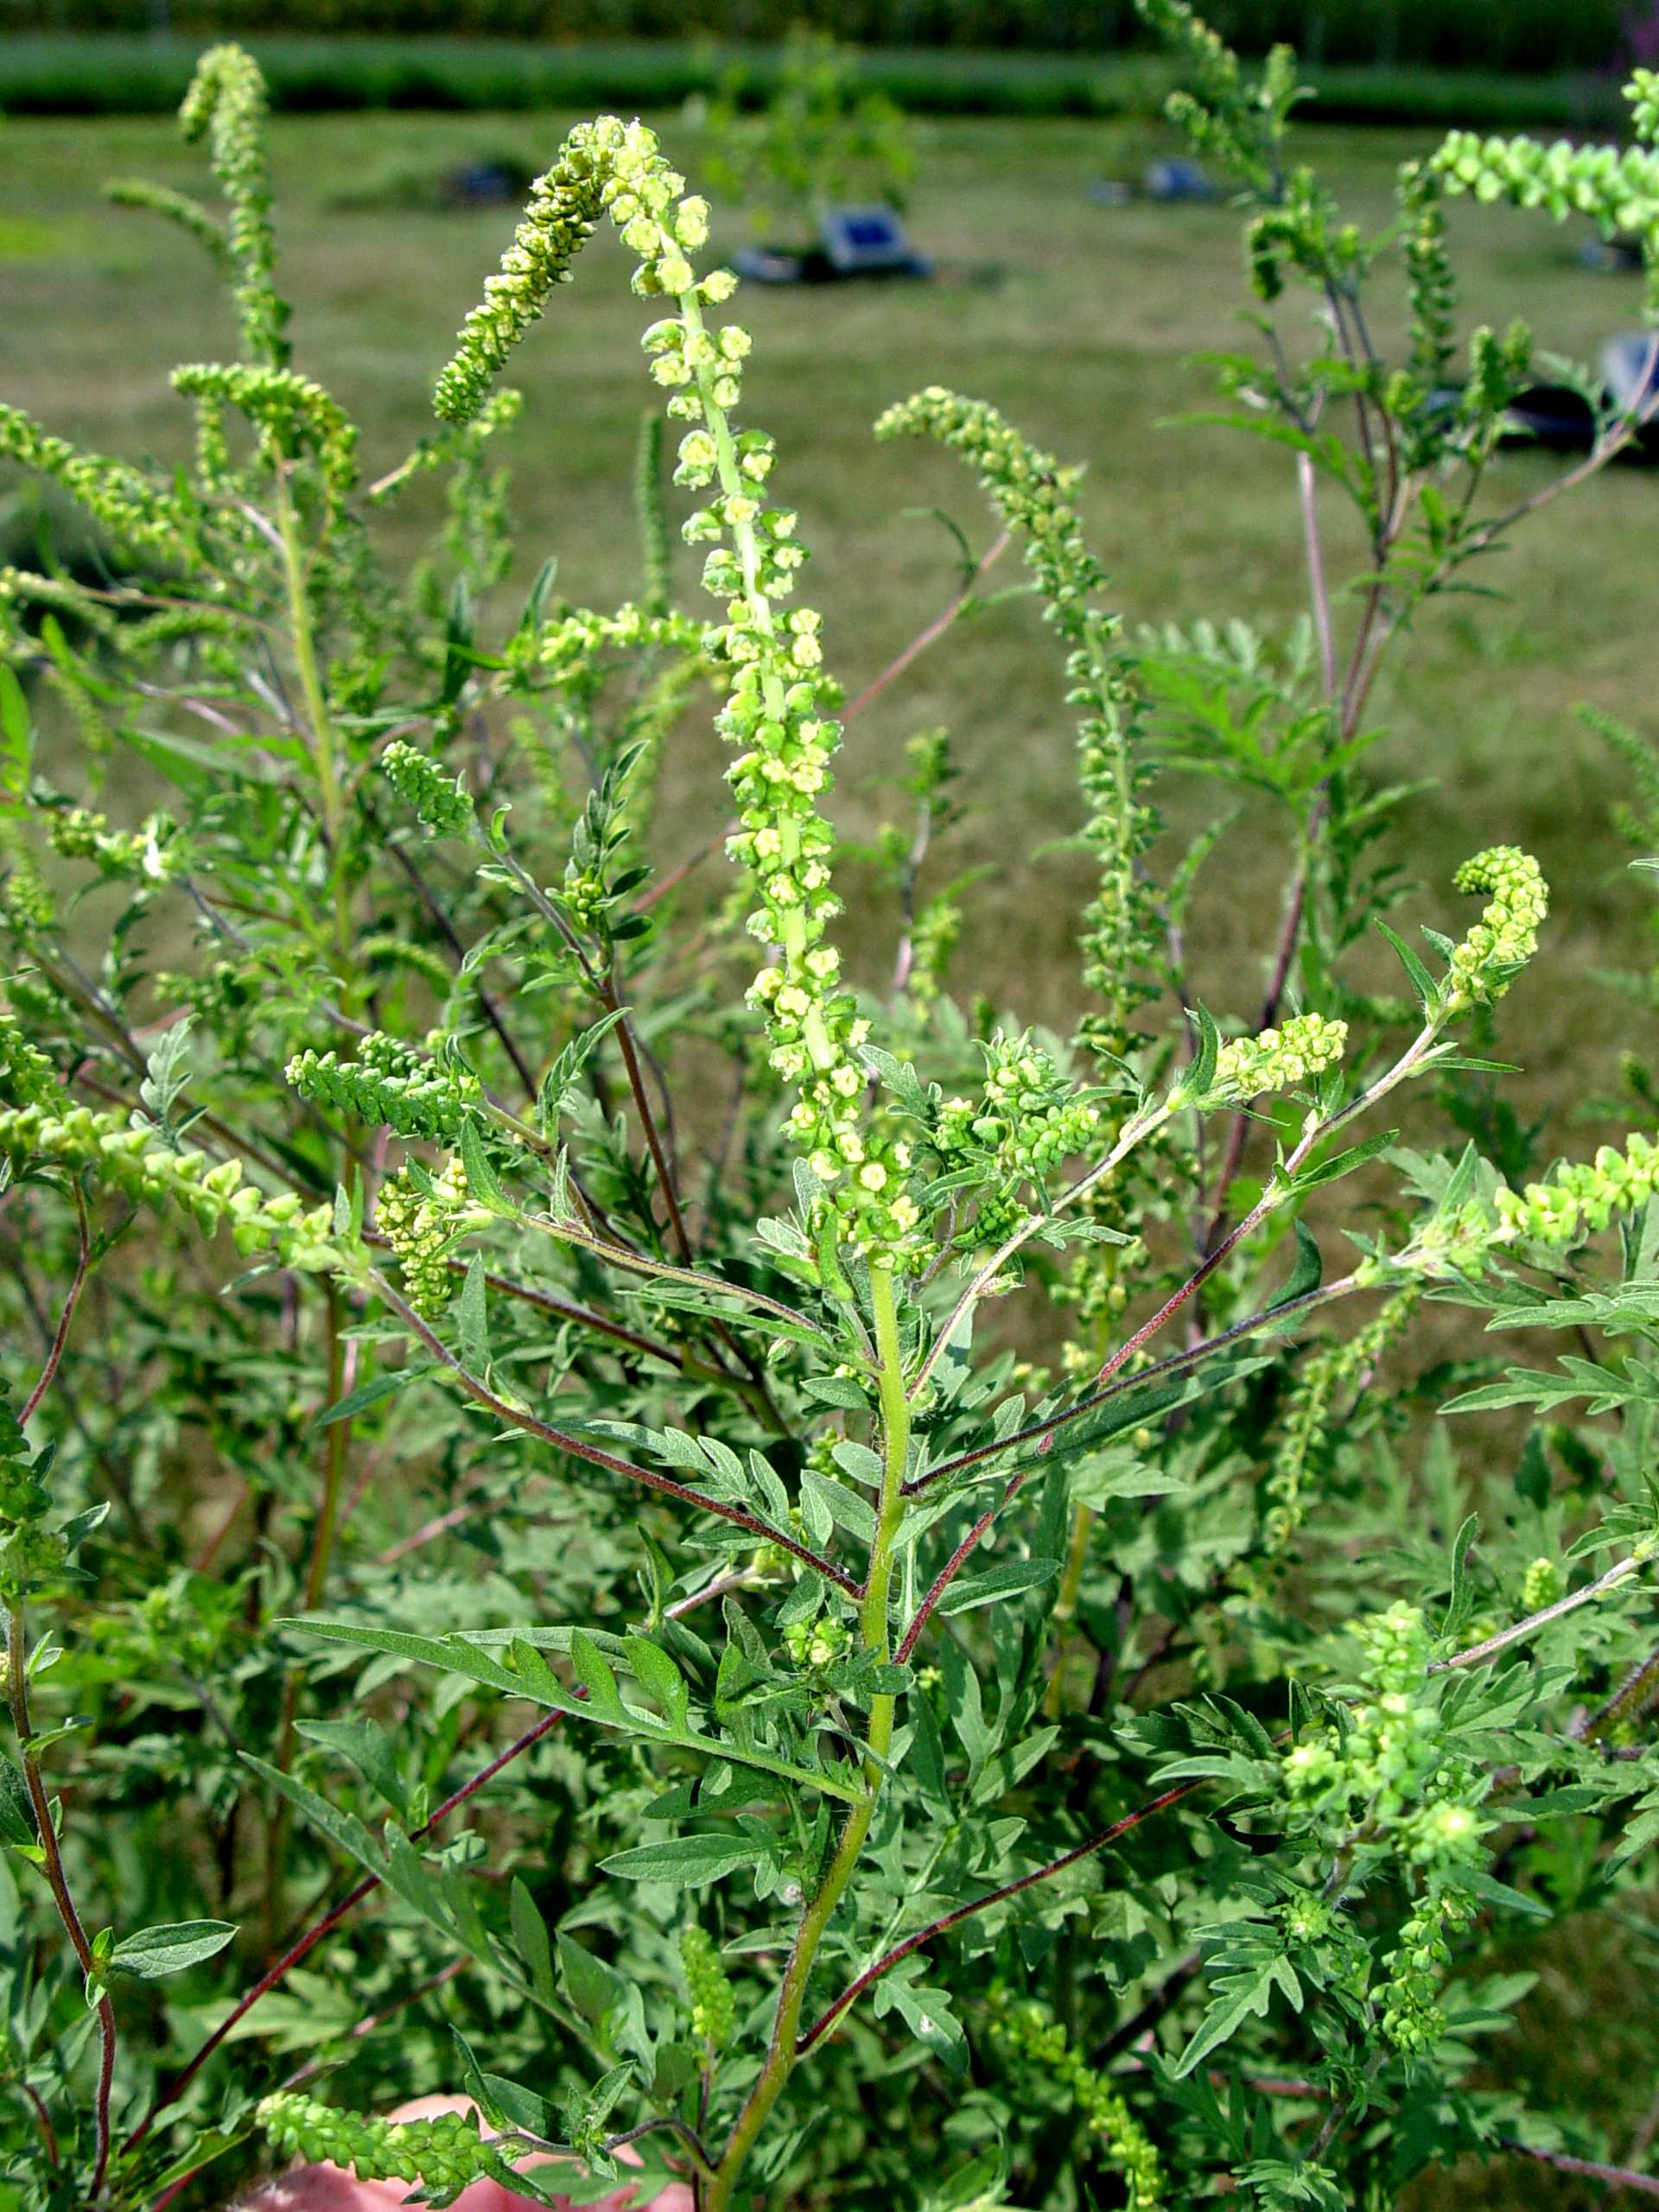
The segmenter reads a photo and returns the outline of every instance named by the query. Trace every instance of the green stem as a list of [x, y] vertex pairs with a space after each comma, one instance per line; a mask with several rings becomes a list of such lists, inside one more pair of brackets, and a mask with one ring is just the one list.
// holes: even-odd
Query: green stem
[[317, 778], [323, 823], [327, 839], [338, 945], [343, 957], [349, 952], [352, 932], [343, 867], [343, 807], [334, 737], [318, 663], [312, 617], [296, 516], [285, 475], [278, 473], [275, 508], [282, 550], [294, 656], [310, 732], [312, 760]]
[[1093, 1516], [1088, 1505], [1078, 1505], [1075, 1510], [1069, 1553], [1054, 1611], [1053, 1625], [1057, 1638], [1055, 1662], [1045, 1702], [1046, 1713], [1052, 1719], [1062, 1711], [1067, 1656], [1067, 1633], [1075, 1615], [1087, 1561]]
[[[322, 1599], [333, 1554], [349, 1452], [349, 1421], [336, 1421], [327, 1433], [323, 1492], [313, 1531], [304, 1590], [303, 1611], [315, 1611]], [[267, 1852], [266, 1927], [268, 1947], [275, 1948], [282, 1917], [293, 1815], [292, 1802], [285, 1796], [279, 1798], [269, 1832]], [[326, 1287], [327, 1402], [334, 1405], [344, 1393], [345, 1350], [341, 1332], [341, 1301], [338, 1288], [330, 1281]], [[294, 1756], [302, 1676], [296, 1665], [289, 1669], [284, 1683], [278, 1731], [277, 1768], [286, 1773]]]
[[[895, 1699], [879, 1693], [870, 1701], [863, 1799], [849, 1815], [826, 1873], [804, 1913], [784, 1975], [767, 2059], [735, 2124], [703, 2198], [704, 2212], [728, 2212], [741, 2171], [796, 2064], [800, 2018], [812, 1966], [825, 1931], [855, 1869], [874, 1819], [893, 1731]], [[880, 1394], [883, 1426], [883, 1479], [859, 1625], [863, 1647], [885, 1662], [890, 1656], [889, 1604], [895, 1543], [906, 1509], [902, 1489], [908, 1454], [910, 1410], [906, 1391], [892, 1270], [871, 1266], [871, 1300], [880, 1367]]]

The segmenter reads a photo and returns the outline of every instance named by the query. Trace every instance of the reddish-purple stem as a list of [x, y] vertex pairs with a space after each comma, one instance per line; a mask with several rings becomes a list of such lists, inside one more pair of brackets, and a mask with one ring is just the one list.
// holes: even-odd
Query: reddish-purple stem
[[[142, 2142], [160, 2114], [178, 2101], [238, 2023], [365, 1897], [379, 1885], [380, 1877], [371, 1872], [295, 1940], [236, 2005], [168, 2088], [157, 2099], [123, 2147], [129, 2153]], [[411, 1833], [417, 1840], [493, 1780], [505, 1766], [547, 1734], [564, 1716], [557, 1711], [546, 1713], [435, 1809], [427, 1821]]]
[[[10, 1704], [28, 1794], [37, 1831], [43, 1873], [62, 1925], [83, 1973], [92, 1980], [96, 1976], [96, 1961], [67, 1881], [50, 1802], [34, 1751], [28, 1692], [28, 1650], [22, 1605], [19, 1600], [10, 1608], [7, 1634]], [[114, 2009], [107, 1993], [100, 1993], [96, 2007], [100, 2035], [100, 2059], [94, 2107], [96, 2158], [88, 2193], [93, 2200], [99, 2196], [109, 2164], [111, 2145], [110, 2110], [118, 2034]]]
[[976, 584], [1010, 543], [1010, 534], [1006, 529], [1001, 531], [948, 606], [897, 657], [842, 710], [839, 719], [844, 726], [909, 667], [922, 652], [944, 633], [966, 605]]
[[1659, 2198], [1659, 2178], [1626, 2168], [1579, 2158], [1567, 2152], [1539, 2148], [1505, 2139], [1501, 2145], [1503, 2149], [1541, 2162], [1563, 2172], [1579, 2175], [1600, 2181], [1615, 2189], [1622, 2189]]
[[902, 1960], [963, 1922], [1056, 1875], [1103, 1848], [1149, 1818], [1194, 1792], [1201, 1784], [1191, 1780], [1175, 1787], [1136, 1808], [1086, 1841], [1041, 1867], [943, 1916], [909, 1936], [863, 1973], [842, 1992], [798, 2042], [798, 2056], [806, 2053], [870, 1986]]
[[787, 1551], [853, 1598], [861, 1595], [858, 1585], [842, 1569], [789, 1535], [740, 1509], [654, 1471], [642, 1469], [501, 1400], [474, 1376], [378, 1274], [371, 1279], [374, 1290], [404, 1325], [454, 1376], [468, 1398], [505, 1421], [570, 1456], [715, 1515]]
[[990, 1527], [1014, 1498], [1033, 1469], [1028, 1467], [1019, 1471], [1009, 1478], [998, 1502], [981, 1516], [964, 1536], [932, 1584], [894, 1653], [894, 1664], [906, 1664], [938, 1604]]
[[56, 1375], [90, 1265], [91, 1238], [86, 1201], [77, 1185], [74, 1193], [79, 1230], [79, 1250], [76, 1268], [56, 1332], [40, 1378], [19, 1414], [19, 1426], [24, 1427], [40, 1405]]
[[1256, 1330], [1348, 1294], [1356, 1287], [1351, 1275], [1258, 1313], [1128, 1376], [1122, 1377], [1040, 1421], [943, 1461], [904, 1486], [905, 1496], [920, 1494], [943, 1478], [1028, 1443], [1044, 1441], [1060, 1429], [1128, 1390], [1141, 1388], [1168, 1375], [1187, 1368]]

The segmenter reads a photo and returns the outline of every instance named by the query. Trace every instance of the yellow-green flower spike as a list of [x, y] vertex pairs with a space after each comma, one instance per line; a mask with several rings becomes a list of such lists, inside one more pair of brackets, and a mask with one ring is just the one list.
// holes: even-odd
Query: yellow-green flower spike
[[795, 541], [796, 516], [764, 500], [775, 450], [766, 435], [733, 427], [750, 336], [738, 327], [709, 327], [702, 309], [729, 299], [737, 280], [723, 270], [698, 279], [690, 258], [707, 242], [708, 207], [668, 166], [647, 126], [606, 117], [575, 129], [532, 193], [524, 219], [438, 381], [435, 404], [447, 420], [465, 423], [480, 408], [491, 381], [605, 214], [639, 258], [632, 285], [639, 296], [671, 299], [677, 312], [649, 327], [643, 341], [671, 417], [690, 425], [679, 447], [677, 483], [715, 495], [684, 524], [687, 542], [709, 545], [703, 583], [726, 603], [726, 621], [706, 632], [707, 651], [723, 673], [728, 696], [717, 726], [738, 754], [728, 776], [738, 801], [740, 828], [728, 851], [751, 872], [758, 899], [748, 929], [776, 954], [759, 973], [748, 1000], [766, 1022], [773, 1071], [798, 1092], [788, 1124], [854, 1246], [889, 1264], [918, 1258], [919, 1217], [899, 1149], [863, 1124], [864, 1070], [857, 1054], [868, 1029], [839, 982], [840, 955], [824, 938], [840, 907], [830, 883], [834, 832], [817, 810], [841, 731], [826, 710], [819, 615], [806, 608], [780, 617], [772, 602], [791, 593], [805, 554]]
[[238, 46], [226, 42], [203, 54], [180, 111], [181, 127], [188, 141], [207, 136], [212, 168], [230, 207], [228, 246], [242, 277], [235, 296], [247, 349], [253, 360], [278, 369], [287, 363], [289, 349], [283, 334], [290, 311], [273, 288], [276, 256], [270, 218], [270, 190], [265, 144], [266, 96], [264, 78], [254, 59]]
[[1459, 868], [1453, 882], [1459, 892], [1489, 897], [1483, 914], [1451, 955], [1446, 985], [1448, 1011], [1458, 1011], [1472, 1004], [1491, 1004], [1504, 995], [1515, 976], [1536, 952], [1539, 927], [1549, 911], [1548, 886], [1535, 860], [1516, 847], [1488, 848]]

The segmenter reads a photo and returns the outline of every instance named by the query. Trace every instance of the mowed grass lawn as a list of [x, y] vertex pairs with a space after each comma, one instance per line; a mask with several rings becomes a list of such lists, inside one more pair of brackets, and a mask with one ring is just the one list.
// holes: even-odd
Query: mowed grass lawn
[[[1236, 219], [1224, 207], [1098, 207], [1085, 195], [1091, 175], [1137, 170], [1163, 141], [1144, 126], [956, 122], [930, 128], [911, 221], [940, 270], [935, 283], [747, 295], [741, 309], [755, 338], [745, 416], [779, 439], [779, 486], [815, 556], [804, 596], [824, 612], [829, 662], [855, 693], [942, 607], [955, 586], [950, 540], [920, 509], [946, 508], [979, 547], [993, 532], [958, 462], [917, 446], [877, 447], [869, 426], [887, 404], [931, 381], [991, 399], [1061, 457], [1088, 461], [1090, 531], [1131, 623], [1231, 616], [1281, 626], [1306, 603], [1291, 466], [1280, 450], [1213, 429], [1165, 425], [1211, 395], [1196, 351], [1236, 343], [1243, 291]], [[1505, 1004], [1499, 1042], [1523, 1067], [1516, 1102], [1554, 1108], [1563, 1145], [1575, 1095], [1610, 1083], [1635, 1015], [1594, 974], [1640, 951], [1649, 901], [1607, 821], [1619, 781], [1573, 709], [1586, 700], [1653, 728], [1659, 477], [1618, 469], [1532, 523], [1482, 580], [1503, 597], [1450, 599], [1429, 609], [1400, 672], [1377, 692], [1378, 774], [1435, 784], [1397, 810], [1396, 855], [1424, 887], [1408, 914], [1460, 928], [1451, 870], [1482, 844], [1518, 841], [1539, 854], [1555, 890], [1545, 954]], [[232, 342], [226, 308], [197, 248], [151, 218], [104, 209], [99, 181], [137, 171], [194, 189], [202, 165], [164, 124], [16, 121], [0, 137], [0, 395], [94, 447], [182, 457], [189, 416], [166, 385], [174, 363], [221, 356]], [[272, 132], [286, 288], [298, 304], [296, 357], [364, 423], [365, 469], [378, 474], [429, 429], [431, 378], [512, 225], [508, 210], [449, 214], [337, 204], [377, 181], [500, 154], [539, 164], [569, 118], [360, 117], [279, 120]], [[957, 740], [965, 815], [938, 855], [941, 874], [985, 867], [957, 973], [1023, 1017], [1065, 1025], [1077, 1003], [1072, 919], [1085, 878], [1063, 841], [1077, 824], [1071, 733], [1054, 646], [1027, 597], [996, 604], [918, 662], [851, 730], [836, 808], [861, 835], [880, 819], [906, 735], [943, 721]], [[530, 405], [505, 454], [516, 469], [521, 582], [553, 553], [563, 592], [602, 607], [631, 593], [637, 574], [629, 477], [639, 412], [650, 400], [623, 252], [601, 239], [514, 364]], [[1653, 2093], [1652, 1948], [1599, 1916], [1578, 1921], [1558, 1956], [1518, 1960], [1544, 1974], [1503, 2063], [1573, 2087], [1621, 2156]], [[1467, 321], [1528, 318], [1545, 346], [1584, 358], [1637, 315], [1636, 284], [1578, 269], [1579, 236], [1510, 213], [1460, 207], [1453, 219], [1468, 278]], [[1243, 1016], [1258, 1002], [1282, 888], [1283, 830], [1266, 809], [1245, 812], [1199, 903], [1193, 930], [1198, 988], [1217, 1010]], [[688, 721], [666, 768], [664, 860], [692, 851], [721, 821], [721, 749], [705, 722]], [[1362, 223], [1386, 219], [1395, 167], [1425, 136], [1319, 130], [1304, 139]], [[1419, 2209], [1591, 2205], [1599, 2192], [1513, 2162], [1417, 2196]], [[1500, 459], [1491, 496], [1505, 505], [1544, 482], [1551, 461], [1522, 453]], [[891, 915], [849, 918], [870, 975], [890, 957]], [[698, 136], [673, 116], [657, 118], [674, 156], [696, 176]], [[1196, 821], [1209, 796], [1171, 790], [1171, 818]], [[1357, 549], [1333, 525], [1335, 569]]]
[[[935, 283], [747, 292], [741, 310], [755, 337], [745, 415], [779, 440], [779, 494], [798, 508], [830, 664], [855, 692], [950, 595], [955, 549], [926, 508], [944, 507], [979, 546], [993, 531], [959, 462], [919, 445], [877, 446], [869, 427], [887, 404], [933, 381], [992, 400], [1060, 457], [1088, 462], [1088, 521], [1131, 623], [1232, 616], [1280, 626], [1306, 603], [1290, 461], [1276, 447], [1168, 419], [1211, 400], [1198, 350], [1247, 341], [1236, 219], [1225, 207], [1098, 207], [1085, 194], [1091, 175], [1138, 169], [1161, 141], [1147, 126], [957, 121], [930, 126], [912, 223], [940, 270]], [[1399, 674], [1376, 694], [1380, 775], [1438, 783], [1398, 811], [1398, 853], [1425, 888], [1409, 915], [1454, 925], [1452, 868], [1484, 842], [1520, 841], [1539, 853], [1556, 892], [1546, 957], [1511, 997], [1504, 1027], [1528, 1103], [1554, 1096], [1586, 1052], [1605, 1077], [1630, 1010], [1588, 985], [1589, 972], [1639, 941], [1647, 898], [1607, 825], [1617, 778], [1573, 710], [1580, 701], [1651, 720], [1659, 478], [1618, 468], [1535, 520], [1481, 577], [1502, 598], [1450, 598], [1428, 610]], [[100, 181], [137, 172], [197, 188], [202, 163], [163, 123], [17, 120], [0, 137], [4, 313], [0, 319], [0, 391], [58, 429], [108, 450], [182, 457], [189, 411], [167, 388], [174, 363], [222, 356], [232, 342], [226, 307], [198, 248], [153, 217], [103, 207]], [[544, 160], [568, 118], [382, 116], [280, 119], [272, 126], [278, 219], [300, 366], [328, 384], [364, 425], [366, 471], [378, 474], [429, 429], [431, 378], [512, 226], [511, 212], [429, 213], [338, 204], [377, 180], [497, 154]], [[1078, 817], [1058, 657], [1028, 599], [995, 606], [921, 661], [851, 733], [836, 804], [861, 830], [890, 802], [871, 785], [915, 728], [948, 723], [960, 751], [967, 817], [939, 855], [942, 868], [988, 865], [958, 971], [1024, 1017], [1064, 1023], [1076, 1002], [1070, 919], [1084, 879], [1077, 856], [1057, 851], [1016, 866], [1015, 854], [1068, 835]], [[555, 553], [561, 590], [588, 604], [613, 604], [636, 582], [630, 462], [641, 409], [651, 401], [622, 249], [601, 238], [513, 365], [530, 404], [511, 441], [524, 579]], [[1457, 209], [1471, 321], [1527, 316], [1544, 346], [1585, 358], [1637, 315], [1636, 283], [1575, 267], [1579, 233], [1505, 211]], [[1282, 884], [1281, 825], [1247, 812], [1201, 903], [1193, 935], [1201, 991], [1220, 1010], [1244, 1014], [1257, 1001]], [[1309, 130], [1304, 142], [1363, 223], [1386, 220], [1395, 165], [1426, 141], [1401, 131]], [[684, 850], [720, 821], [719, 744], [695, 722], [677, 741], [667, 785]], [[1543, 481], [1552, 461], [1522, 452], [1501, 458], [1491, 489], [1504, 505]], [[677, 159], [696, 175], [699, 136], [673, 115], [657, 118]], [[1213, 795], [1171, 792], [1172, 819], [1192, 818]], [[867, 917], [873, 962], [891, 925]], [[1356, 544], [1333, 526], [1335, 570]]]

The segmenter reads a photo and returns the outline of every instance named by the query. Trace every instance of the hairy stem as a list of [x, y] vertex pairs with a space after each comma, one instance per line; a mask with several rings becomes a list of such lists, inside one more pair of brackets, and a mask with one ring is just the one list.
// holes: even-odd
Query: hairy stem
[[[68, 1885], [50, 1804], [32, 1747], [33, 1733], [28, 1696], [28, 1648], [22, 1601], [14, 1599], [9, 1609], [7, 1656], [10, 1704], [27, 1790], [39, 1839], [42, 1870], [60, 1918], [83, 1974], [94, 1975], [93, 1954]], [[117, 2022], [108, 1993], [100, 1993], [96, 2007], [100, 2035], [100, 2058], [94, 2108], [96, 2159], [87, 2194], [95, 2200], [101, 2190], [111, 2153], [110, 2107], [117, 2045]]]
[[79, 1240], [76, 1267], [58, 1325], [40, 1376], [18, 1417], [19, 1428], [25, 1427], [50, 1388], [57, 1372], [89, 1269], [91, 1249], [90, 1225], [85, 1198], [78, 1183], [73, 1192], [78, 1223]]

